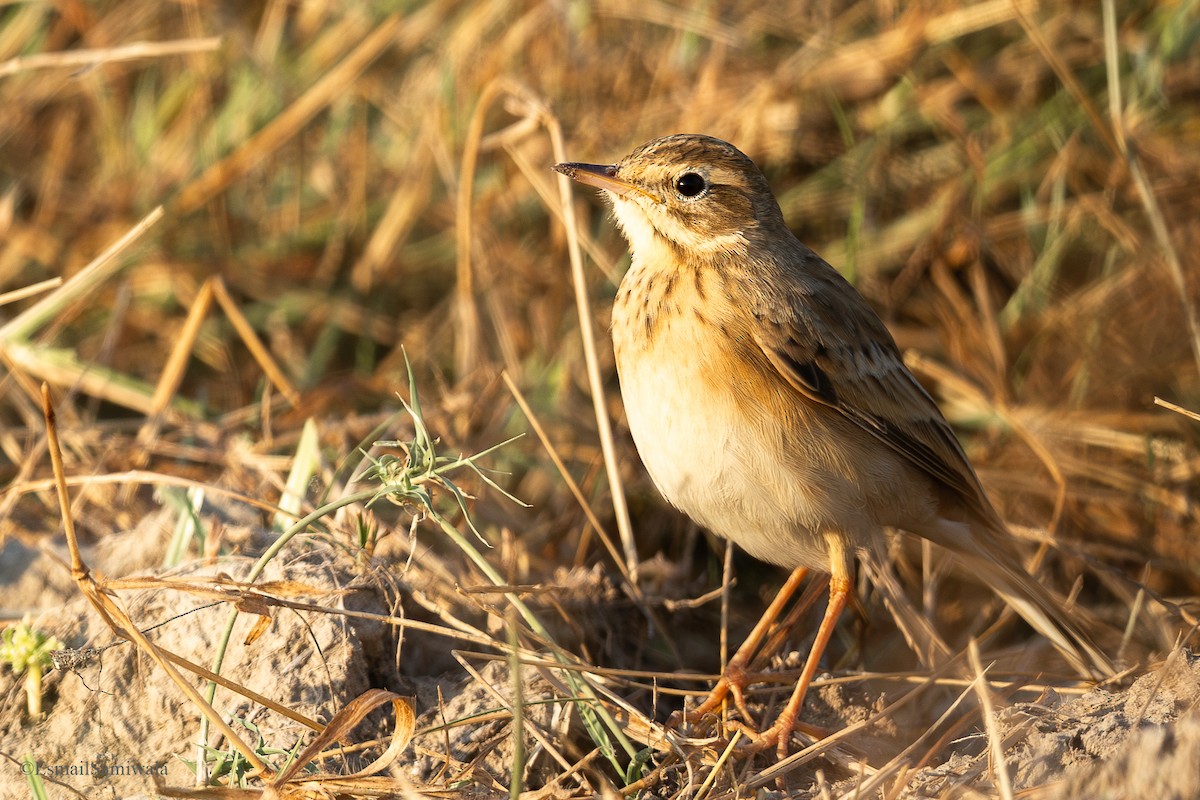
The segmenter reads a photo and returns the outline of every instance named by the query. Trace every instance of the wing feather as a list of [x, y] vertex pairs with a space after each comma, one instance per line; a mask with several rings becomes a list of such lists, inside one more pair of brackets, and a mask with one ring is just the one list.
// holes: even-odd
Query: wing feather
[[988, 523], [996, 520], [995, 513], [951, 428], [928, 393], [908, 370], [888, 330], [852, 287], [822, 287], [819, 283], [845, 280], [815, 255], [809, 255], [825, 268], [813, 271], [813, 263], [806, 264], [805, 280], [789, 282], [795, 295], [784, 302], [763, 303], [755, 312], [760, 324], [754, 327], [754, 339], [770, 363], [789, 384], [809, 400], [831, 407], [957, 496]]

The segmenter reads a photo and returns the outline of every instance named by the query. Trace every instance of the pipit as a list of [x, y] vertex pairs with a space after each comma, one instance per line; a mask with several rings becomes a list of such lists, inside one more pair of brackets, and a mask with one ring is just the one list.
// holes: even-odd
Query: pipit
[[[755, 749], [775, 746], [784, 755], [821, 655], [848, 600], [855, 554], [880, 550], [886, 528], [910, 531], [947, 549], [1042, 634], [1086, 677], [1112, 674], [1110, 662], [1068, 616], [1062, 604], [1025, 572], [1012, 546], [1012, 535], [990, 503], [967, 457], [932, 398], [908, 370], [889, 331], [861, 295], [837, 271], [792, 235], [764, 176], [748, 156], [722, 140], [688, 133], [649, 141], [614, 165], [560, 163], [555, 170], [603, 191], [630, 246], [633, 261], [620, 286], [612, 314], [612, 333], [623, 402], [637, 450], [662, 496], [702, 526], [734, 542], [753, 556], [795, 570], [770, 608], [778, 614], [809, 569], [829, 574], [829, 604], [795, 689], [773, 726], [756, 736]], [[743, 673], [771, 623], [764, 616], [693, 720], [717, 708], [731, 691], [744, 716]]]

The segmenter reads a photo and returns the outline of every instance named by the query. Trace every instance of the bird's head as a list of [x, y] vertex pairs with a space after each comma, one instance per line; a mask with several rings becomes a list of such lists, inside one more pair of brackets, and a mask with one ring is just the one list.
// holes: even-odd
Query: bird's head
[[700, 256], [744, 252], [759, 232], [783, 227], [782, 215], [764, 176], [753, 161], [731, 144], [707, 135], [679, 134], [649, 141], [613, 165], [562, 163], [553, 168], [578, 182], [602, 189], [611, 202], [616, 217], [635, 255], [666, 245], [678, 253]]

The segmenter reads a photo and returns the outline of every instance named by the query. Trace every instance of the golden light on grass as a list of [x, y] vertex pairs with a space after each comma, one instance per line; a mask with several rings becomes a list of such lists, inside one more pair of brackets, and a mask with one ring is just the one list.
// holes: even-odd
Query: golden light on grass
[[[527, 745], [523, 790], [580, 795], [704, 789], [712, 800], [787, 781], [894, 795], [983, 730], [965, 633], [997, 616], [934, 556], [892, 548], [894, 580], [859, 581], [863, 620], [839, 627], [820, 696], [844, 701], [836, 732], [777, 765], [721, 759], [724, 748], [664, 728], [670, 707], [707, 689], [724, 624], [736, 642], [781, 577], [737, 562], [725, 616], [713, 601], [722, 567], [700, 535], [659, 503], [625, 432], [607, 334], [613, 285], [624, 269], [625, 246], [588, 193], [565, 197], [549, 166], [570, 156], [605, 161], [654, 136], [691, 130], [731, 140], [763, 167], [797, 236], [851, 276], [884, 319], [954, 426], [989, 492], [1047, 581], [1065, 594], [1082, 574], [1075, 608], [1137, 675], [1195, 633], [1198, 444], [1197, 276], [1200, 133], [1195, 4], [883, 3], [750, 4], [429, 2], [412, 5], [271, 2], [238, 8], [130, 0], [115, 4], [6, 4], [0, 17], [0, 546], [55, 553], [69, 519], [93, 556], [161, 510], [153, 486], [204, 489], [198, 517], [214, 550], [183, 555], [210, 560], [256, 539], [234, 540], [225, 511], [234, 506], [269, 531], [285, 490], [295, 515], [357, 492], [353, 475], [407, 395], [404, 345], [423, 393], [423, 416], [442, 453], [476, 453], [537, 426], [537, 433], [485, 458], [484, 476], [532, 507], [510, 505], [479, 475], [462, 481], [463, 503], [437, 506], [474, 555], [410, 508], [354, 501], [287, 545], [289, 557], [329, 543], [394, 581], [420, 583], [381, 624], [429, 636], [466, 681], [450, 650], [466, 641], [474, 670], [513, 657], [553, 688], [519, 704]], [[1005, 622], [978, 634], [993, 698], [1085, 690], [1046, 670], [1037, 639]], [[395, 792], [494, 790], [506, 777], [458, 762], [444, 741], [482, 722], [419, 719], [417, 739], [458, 788], [392, 783]], [[785, 664], [758, 664], [754, 704], [770, 704], [795, 677]], [[52, 385], [62, 466], [53, 474], [40, 383]], [[8, 612], [43, 611], [72, 596], [16, 597], [0, 585]], [[891, 748], [860, 759], [847, 749], [894, 730]], [[956, 777], [964, 791], [995, 791], [982, 768]], [[506, 682], [487, 701], [499, 723], [511, 718]], [[302, 451], [315, 460], [288, 477], [308, 419], [316, 421]], [[549, 707], [570, 741], [537, 727]], [[146, 675], [180, 663], [147, 655]], [[29, 575], [63, 570], [46, 555]], [[462, 509], [494, 548], [476, 544]], [[787, 641], [799, 650], [809, 629], [802, 623]], [[172, 751], [192, 755], [194, 729]], [[244, 687], [274, 703], [271, 686]]]

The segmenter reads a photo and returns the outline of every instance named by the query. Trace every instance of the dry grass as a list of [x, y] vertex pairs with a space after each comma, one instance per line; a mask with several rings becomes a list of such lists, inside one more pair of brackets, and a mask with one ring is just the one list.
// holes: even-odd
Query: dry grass
[[[469, 454], [538, 425], [540, 433], [487, 457], [505, 489], [533, 507], [522, 511], [476, 480], [472, 519], [497, 549], [484, 552], [503, 580], [489, 579], [452, 543], [424, 534], [446, 566], [443, 589], [462, 584], [553, 585], [555, 567], [601, 565], [664, 638], [598, 650], [551, 646], [527, 619], [510, 620], [502, 593], [476, 608], [500, 652], [513, 634], [525, 659], [667, 674], [717, 642], [672, 634], [662, 602], [711, 591], [720, 568], [689, 527], [664, 508], [640, 468], [622, 424], [605, 324], [626, 249], [599, 205], [584, 196], [565, 206], [550, 165], [559, 158], [611, 160], [653, 135], [696, 130], [731, 140], [762, 164], [797, 235], [845, 271], [878, 309], [960, 433], [1003, 514], [1048, 547], [1047, 580], [1087, 572], [1080, 604], [1119, 632], [1132, 608], [1143, 609], [1124, 652], [1134, 665], [1171, 646], [1179, 624], [1156, 600], [1196, 596], [1197, 424], [1154, 403], [1200, 408], [1200, 105], [1200, 9], [1196, 1], [1066, 6], [995, 0], [975, 4], [791, 3], [776, 11], [738, 0], [685, 7], [657, 0], [526, 2], [170, 4], [129, 0], [121, 3], [0, 3], [0, 492], [0, 540], [45, 548], [61, 536], [38, 384], [51, 384], [79, 535], [93, 544], [156, 509], [155, 486], [198, 485], [308, 512], [319, 502], [283, 493], [305, 420], [316, 419], [321, 454], [312, 474], [335, 494], [342, 489], [338, 463], [407, 391], [402, 344], [415, 366], [429, 429]], [[626, 725], [590, 721], [618, 738], [651, 727], [649, 677], [612, 675], [563, 688], [605, 694]], [[639, 777], [581, 753], [563, 756], [562, 792], [631, 785]], [[905, 770], [937, 756], [956, 728], [944, 726], [868, 779], [894, 797]], [[728, 764], [692, 777], [711, 798], [756, 785], [761, 772]], [[762, 606], [751, 591], [733, 595], [732, 627]], [[919, 592], [921, 565], [898, 551], [900, 577]], [[576, 298], [570, 265], [576, 224], [585, 284]], [[911, 669], [917, 659], [903, 648], [873, 669]], [[611, 457], [591, 398], [616, 422]], [[592, 358], [579, 333], [584, 300], [597, 347]], [[742, 586], [779, 580], [744, 562]], [[629, 496], [630, 529], [613, 499], [615, 486]], [[350, 516], [326, 521], [354, 541]], [[865, 663], [851, 640], [843, 668]], [[409, 518], [379, 511], [385, 531]], [[977, 613], [945, 601], [947, 617]], [[501, 373], [526, 397], [523, 412]]]

